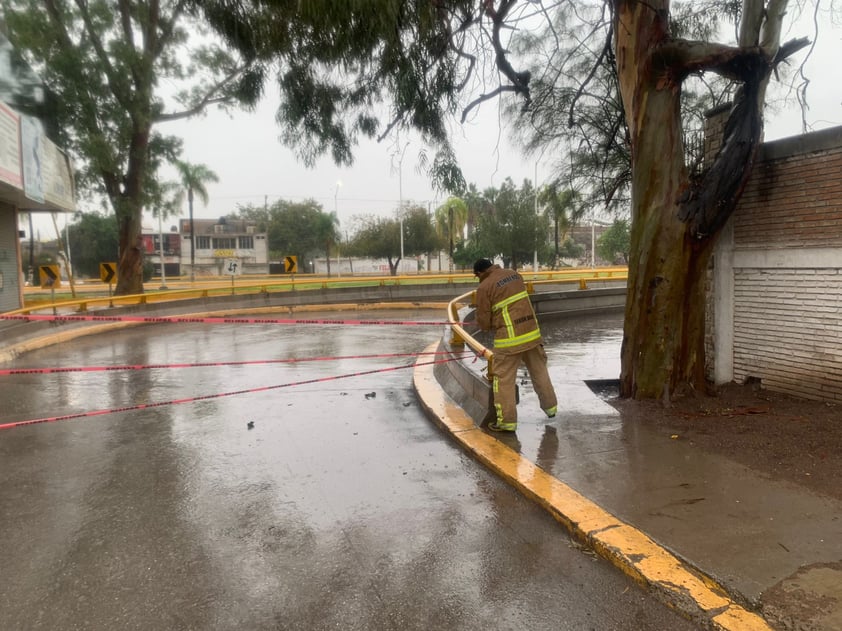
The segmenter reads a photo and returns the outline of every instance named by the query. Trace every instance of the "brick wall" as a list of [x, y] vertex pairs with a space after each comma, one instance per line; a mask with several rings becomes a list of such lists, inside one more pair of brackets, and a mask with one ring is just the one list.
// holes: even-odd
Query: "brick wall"
[[812, 399], [842, 401], [842, 127], [764, 144], [739, 206], [717, 248], [713, 273], [714, 282], [708, 324], [713, 348], [711, 368], [717, 381], [760, 379], [763, 387]]
[[744, 193], [735, 217], [735, 245], [740, 248], [795, 247], [842, 247], [842, 145], [831, 149], [779, 158], [766, 159], [757, 165]]

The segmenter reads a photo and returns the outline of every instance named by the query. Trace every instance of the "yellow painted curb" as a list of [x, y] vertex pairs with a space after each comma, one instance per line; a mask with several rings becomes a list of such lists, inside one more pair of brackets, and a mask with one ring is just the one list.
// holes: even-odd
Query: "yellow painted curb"
[[[705, 621], [715, 629], [726, 631], [771, 631], [772, 627], [761, 617], [738, 604], [713, 580], [687, 564], [658, 544], [641, 531], [620, 520], [567, 485], [544, 471], [497, 439], [477, 427], [467, 413], [447, 396], [436, 379], [432, 365], [418, 365], [414, 369], [414, 386], [422, 405], [432, 420], [454, 438], [467, 451], [513, 486], [548, 510], [573, 536], [584, 542], [625, 573], [651, 590], [670, 606], [693, 619]], [[424, 349], [428, 352], [436, 350], [437, 342]]]

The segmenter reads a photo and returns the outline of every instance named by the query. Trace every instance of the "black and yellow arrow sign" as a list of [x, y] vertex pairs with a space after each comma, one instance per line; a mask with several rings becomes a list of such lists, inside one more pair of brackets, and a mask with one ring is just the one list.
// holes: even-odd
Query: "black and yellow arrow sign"
[[100, 277], [103, 282], [108, 283], [112, 283], [116, 278], [116, 263], [100, 263]]
[[42, 289], [51, 288], [56, 288], [61, 287], [59, 265], [43, 265], [39, 266], [40, 286]]
[[284, 260], [284, 271], [287, 273], [297, 273], [297, 256], [286, 256]]

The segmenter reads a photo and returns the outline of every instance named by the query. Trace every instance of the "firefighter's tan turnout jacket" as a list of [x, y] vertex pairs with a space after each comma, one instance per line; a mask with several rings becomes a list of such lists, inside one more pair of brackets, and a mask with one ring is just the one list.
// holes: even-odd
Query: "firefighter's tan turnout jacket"
[[489, 273], [481, 282], [476, 292], [476, 322], [482, 330], [493, 331], [495, 351], [521, 352], [541, 343], [541, 335], [537, 320], [522, 277], [517, 272], [494, 265]]

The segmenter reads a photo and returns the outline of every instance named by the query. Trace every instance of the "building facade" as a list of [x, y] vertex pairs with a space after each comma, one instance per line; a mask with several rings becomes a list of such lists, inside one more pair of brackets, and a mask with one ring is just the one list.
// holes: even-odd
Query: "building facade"
[[[708, 373], [716, 383], [755, 381], [770, 389], [814, 400], [842, 401], [842, 184], [838, 175], [842, 169], [842, 126], [763, 144], [738, 207], [725, 228], [718, 243], [711, 272], [708, 311]], [[722, 127], [711, 121], [714, 130]], [[711, 134], [715, 146], [716, 132]]]
[[194, 219], [192, 227], [190, 219], [181, 219], [179, 223], [181, 239], [180, 244], [181, 274], [199, 276], [218, 276], [226, 274], [225, 267], [227, 260], [236, 259], [239, 263], [239, 268], [242, 273], [266, 274], [269, 270], [267, 234], [258, 232], [255, 224], [244, 220], [222, 217], [218, 220]]
[[[153, 265], [153, 274], [161, 277], [162, 256], [164, 268], [164, 277], [176, 277], [181, 276], [182, 263], [181, 259], [182, 239], [177, 227], [173, 226], [169, 232], [154, 232], [144, 229], [142, 237], [145, 260], [150, 261]], [[163, 242], [163, 251], [161, 246]]]
[[[31, 70], [21, 63], [12, 63], [14, 51], [6, 38], [0, 33], [0, 137], [0, 312], [18, 309], [23, 306], [24, 276], [35, 273], [22, 264], [21, 237], [27, 236], [31, 240], [33, 235], [22, 234], [19, 226], [22, 213], [72, 212], [75, 208], [75, 191], [72, 170], [69, 158], [49, 137], [54, 128], [45, 114], [48, 110], [48, 94]], [[44, 114], [41, 118], [23, 114], [23, 106], [17, 107], [17, 103], [26, 104], [27, 108]]]

